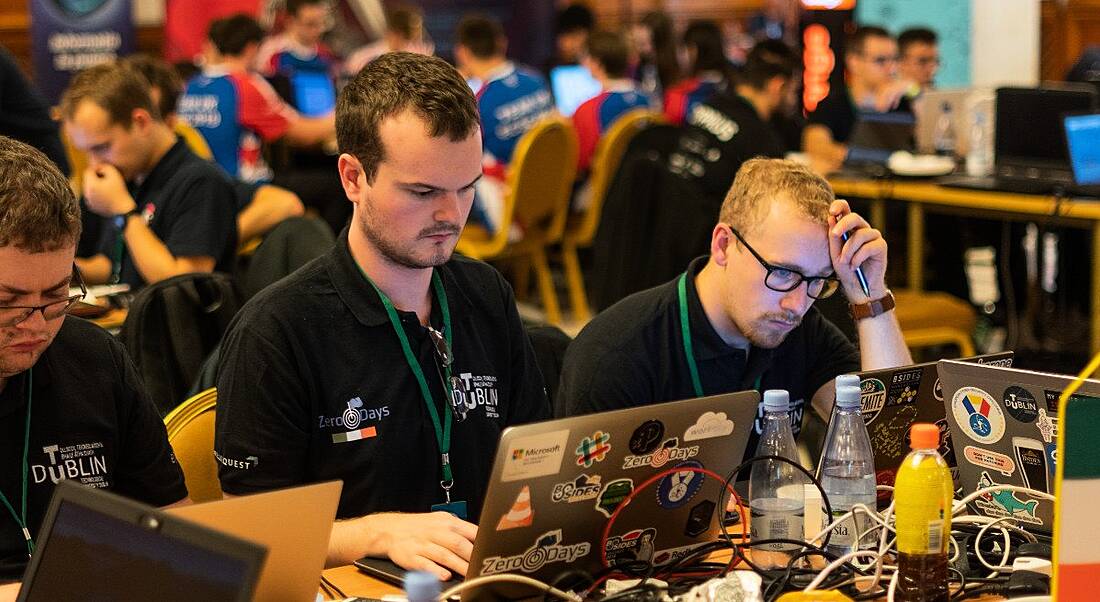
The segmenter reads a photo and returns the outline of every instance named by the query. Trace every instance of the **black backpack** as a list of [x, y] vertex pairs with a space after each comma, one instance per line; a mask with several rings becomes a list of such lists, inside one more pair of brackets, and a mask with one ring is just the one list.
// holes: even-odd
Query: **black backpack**
[[164, 416], [183, 401], [188, 390], [198, 374], [203, 361], [219, 343], [230, 322], [241, 306], [241, 295], [233, 278], [224, 273], [192, 273], [175, 277], [144, 287], [133, 300], [120, 333], [120, 337], [144, 381], [147, 392]]

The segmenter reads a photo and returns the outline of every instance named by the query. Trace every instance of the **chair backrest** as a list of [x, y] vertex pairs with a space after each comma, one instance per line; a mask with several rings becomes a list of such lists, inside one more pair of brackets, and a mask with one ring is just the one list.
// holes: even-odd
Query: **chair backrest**
[[568, 215], [568, 207], [576, 175], [578, 151], [577, 135], [570, 121], [555, 113], [541, 120], [519, 140], [513, 154], [508, 176], [508, 196], [512, 198], [504, 204], [514, 206], [514, 216], [529, 233], [537, 230], [546, 242], [555, 242], [561, 238]]
[[219, 342], [224, 332], [242, 304], [241, 295], [232, 276], [220, 273], [194, 273], [177, 276], [145, 287], [133, 298], [119, 335], [144, 381], [148, 393], [164, 416], [182, 400], [199, 372], [202, 363]]
[[283, 278], [317, 257], [326, 253], [335, 245], [335, 238], [327, 224], [315, 217], [291, 217], [280, 223], [268, 233], [254, 250], [248, 262], [247, 269], [239, 273], [241, 287], [246, 299], [250, 298], [265, 287]]
[[592, 163], [589, 179], [590, 200], [580, 219], [571, 223], [571, 228], [565, 235], [578, 246], [583, 247], [591, 245], [598, 228], [608, 190], [621, 164], [623, 156], [635, 135], [650, 125], [665, 122], [662, 115], [649, 109], [639, 108], [621, 115], [601, 137], [597, 145]]
[[173, 124], [173, 129], [175, 133], [182, 138], [190, 149], [199, 157], [206, 160], [213, 160], [213, 154], [207, 142], [200, 132], [186, 122], [181, 119], [176, 119]]
[[190, 499], [196, 503], [217, 500], [223, 497], [218, 476], [217, 463], [214, 454], [215, 413], [217, 393], [216, 389], [210, 388], [188, 399], [167, 415], [165, 421], [168, 439], [183, 472]]

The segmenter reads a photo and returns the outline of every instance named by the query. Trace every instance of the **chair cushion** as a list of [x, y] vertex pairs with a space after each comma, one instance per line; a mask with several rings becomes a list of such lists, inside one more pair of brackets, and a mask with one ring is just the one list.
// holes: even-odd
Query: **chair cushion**
[[967, 302], [944, 292], [917, 292], [906, 290], [893, 291], [896, 301], [896, 315], [903, 332], [908, 330], [938, 327], [956, 328], [968, 333], [972, 332], [976, 323], [976, 313], [973, 307]]

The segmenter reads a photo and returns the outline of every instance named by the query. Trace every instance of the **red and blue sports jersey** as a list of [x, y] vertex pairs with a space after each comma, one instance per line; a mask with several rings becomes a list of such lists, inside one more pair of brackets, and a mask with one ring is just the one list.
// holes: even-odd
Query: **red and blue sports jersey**
[[481, 121], [484, 151], [486, 155], [486, 167], [491, 176], [494, 166], [502, 169], [509, 164], [517, 141], [525, 133], [542, 117], [554, 107], [549, 87], [542, 75], [525, 68], [519, 68], [509, 62], [487, 77], [476, 94]]
[[664, 110], [666, 118], [673, 124], [679, 126], [684, 124], [688, 115], [695, 106], [711, 98], [714, 94], [722, 89], [724, 82], [720, 77], [701, 76], [688, 79], [677, 84], [666, 91]]
[[297, 116], [294, 110], [285, 104], [265, 80], [257, 75], [246, 72], [229, 72], [208, 67], [204, 72], [189, 81], [178, 103], [178, 115], [202, 134], [213, 152], [214, 160], [228, 173], [239, 180], [247, 182], [269, 182], [273, 174], [262, 158], [261, 150], [262, 142], [275, 140], [283, 135]]
[[612, 86], [598, 95], [582, 103], [572, 117], [577, 132], [579, 145], [578, 169], [582, 171], [588, 169], [601, 135], [623, 114], [633, 109], [650, 107], [650, 99], [630, 82]]

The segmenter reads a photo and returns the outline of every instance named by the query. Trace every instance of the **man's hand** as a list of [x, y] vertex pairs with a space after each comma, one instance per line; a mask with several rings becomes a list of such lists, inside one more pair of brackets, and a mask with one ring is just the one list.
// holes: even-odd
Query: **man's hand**
[[443, 581], [448, 580], [453, 572], [460, 576], [466, 575], [478, 527], [444, 511], [422, 514], [385, 513], [369, 515], [361, 518], [364, 535], [371, 543], [366, 556], [387, 557], [400, 566], [408, 570], [420, 570], [434, 573]]
[[103, 164], [94, 167], [90, 166], [85, 170], [83, 180], [83, 194], [89, 208], [98, 215], [109, 218], [124, 214], [136, 208], [136, 203], [127, 189], [125, 181], [118, 169], [111, 165]]
[[[866, 303], [886, 295], [885, 275], [887, 263], [887, 244], [880, 231], [871, 227], [860, 215], [852, 213], [847, 201], [838, 199], [831, 204], [828, 218], [830, 254], [833, 266], [849, 302], [856, 304]], [[869, 295], [864, 293], [855, 274], [855, 267], [860, 267], [869, 287]], [[845, 242], [842, 237], [846, 232], [850, 238]]]

